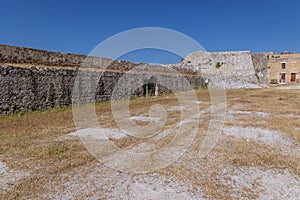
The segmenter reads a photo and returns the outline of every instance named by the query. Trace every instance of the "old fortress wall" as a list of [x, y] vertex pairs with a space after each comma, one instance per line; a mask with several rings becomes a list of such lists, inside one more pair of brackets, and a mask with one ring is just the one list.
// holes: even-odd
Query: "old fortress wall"
[[214, 85], [222, 85], [226, 88], [256, 88], [267, 84], [267, 70], [269, 53], [252, 53], [248, 51], [238, 51], [236, 52], [195, 52], [188, 55], [185, 59], [184, 64], [192, 67], [196, 67], [200, 71], [203, 76], [209, 78], [214, 79]]
[[[133, 91], [129, 87], [124, 87], [124, 94], [120, 94], [120, 98], [126, 97], [126, 93], [131, 92], [133, 96], [157, 95], [182, 90], [190, 89], [184, 80], [188, 80], [191, 88], [198, 88], [205, 87], [205, 80], [211, 79], [210, 69], [217, 69], [223, 80], [225, 88], [261, 87], [261, 84], [266, 82], [268, 55], [264, 53], [260, 54], [252, 54], [249, 52], [226, 52], [218, 53], [196, 52], [189, 55], [179, 64], [169, 65], [151, 65], [139, 63], [133, 63], [125, 61], [115, 61], [107, 58], [89, 57], [83, 55], [69, 54], [65, 54], [27, 48], [0, 45], [0, 91], [1, 95], [0, 104], [0, 115], [38, 110], [43, 110], [57, 107], [70, 105], [72, 102], [72, 93], [76, 77], [80, 70], [84, 70], [89, 74], [88, 78], [82, 78], [83, 85], [83, 89], [89, 89], [89, 87], [84, 87], [85, 83], [89, 83], [91, 77], [99, 79], [95, 92], [95, 101], [106, 101], [110, 99], [114, 89], [121, 77], [126, 78], [125, 82], [136, 84], [140, 86]], [[218, 84], [219, 80], [215, 81], [207, 84]], [[143, 66], [138, 70], [133, 70], [139, 66]], [[180, 73], [173, 73], [174, 70]]]
[[176, 69], [181, 72], [175, 75], [166, 68], [161, 68], [153, 66], [151, 68], [159, 68], [153, 72], [157, 76], [153, 78], [147, 71], [129, 71], [143, 64], [139, 63], [133, 63], [125, 61], [115, 61], [105, 58], [89, 57], [81, 55], [66, 54], [19, 47], [13, 47], [4, 45], [0, 45], [0, 92], [1, 96], [0, 103], [0, 114], [6, 114], [39, 110], [43, 110], [72, 104], [72, 93], [75, 80], [79, 70], [85, 70], [87, 74], [87, 78], [82, 77], [83, 89], [90, 89], [85, 83], [89, 83], [91, 77], [100, 78], [95, 93], [95, 99], [97, 102], [110, 100], [112, 92], [118, 81], [122, 77], [126, 74], [126, 81], [140, 85], [145, 85], [148, 87], [140, 87], [135, 90], [132, 96], [139, 96], [161, 94], [171, 92], [168, 88], [163, 86], [157, 87], [155, 81], [159, 79], [163, 80], [166, 86], [172, 86], [175, 91], [181, 90], [185, 90], [184, 79], [188, 80], [192, 88], [201, 88], [204, 84], [201, 77], [197, 73], [182, 69]]

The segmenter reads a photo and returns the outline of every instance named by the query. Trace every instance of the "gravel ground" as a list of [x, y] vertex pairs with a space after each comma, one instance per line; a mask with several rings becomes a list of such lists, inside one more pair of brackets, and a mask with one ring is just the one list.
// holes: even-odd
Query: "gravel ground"
[[99, 128], [88, 128], [84, 129], [81, 129], [74, 132], [69, 133], [69, 135], [74, 136], [83, 136], [92, 137], [96, 139], [107, 140], [105, 139], [111, 138], [118, 139], [122, 139], [120, 138], [127, 136], [125, 135], [127, 134], [119, 129], [100, 128]]
[[232, 136], [236, 138], [248, 140], [246, 141], [253, 141], [263, 143], [271, 146], [276, 149], [276, 148], [280, 148], [282, 153], [299, 157], [300, 153], [300, 145], [298, 144], [290, 138], [289, 138], [279, 131], [273, 130], [264, 129], [259, 127], [249, 127], [231, 126], [227, 126], [223, 128], [223, 133], [228, 136]]
[[293, 200], [300, 199], [300, 182], [299, 178], [287, 170], [281, 171], [274, 169], [269, 169], [265, 170], [259, 168], [251, 167], [249, 168], [241, 168], [235, 169], [231, 168], [224, 169], [222, 176], [220, 178], [223, 184], [231, 186], [231, 197], [234, 199], [247, 198], [248, 200], [251, 194], [258, 194], [257, 199], [265, 200], [274, 199], [288, 199]]
[[[155, 200], [162, 199], [171, 200], [178, 199], [176, 200], [184, 199], [199, 200], [203, 199], [203, 194], [200, 188], [193, 190], [190, 183], [179, 181], [171, 177], [162, 176], [154, 173], [146, 174], [140, 174], [132, 175], [134, 174], [121, 173], [99, 165], [92, 166], [88, 169], [78, 169], [79, 173], [74, 172], [72, 176], [66, 174], [61, 176], [63, 183], [63, 187], [57, 186], [51, 189], [49, 193], [43, 196], [44, 198], [57, 199], [79, 199], [83, 198], [94, 199], [104, 198], [113, 200], [118, 199], [130, 199], [137, 200], [144, 199]], [[89, 171], [83, 175], [82, 171]]]
[[21, 179], [27, 176], [29, 176], [29, 174], [25, 172], [17, 171], [18, 170], [9, 169], [5, 163], [0, 161], [0, 187], [2, 190], [6, 190], [8, 189], [16, 183]]
[[[38, 198], [43, 199], [158, 199], [211, 199], [210, 189], [215, 193], [219, 192], [223, 199], [275, 199], [300, 199], [300, 184], [299, 175], [293, 168], [272, 166], [275, 163], [269, 164], [249, 165], [237, 163], [229, 157], [233, 155], [237, 158], [241, 155], [235, 155], [235, 144], [242, 141], [257, 145], [265, 144], [273, 148], [275, 153], [281, 150], [280, 156], [287, 154], [293, 159], [299, 158], [300, 152], [299, 142], [293, 140], [283, 132], [261, 127], [260, 123], [267, 123], [266, 119], [273, 116], [299, 118], [298, 114], [275, 114], [250, 110], [252, 111], [243, 110], [243, 106], [238, 107], [236, 103], [227, 111], [228, 119], [237, 119], [242, 116], [253, 116], [263, 118], [254, 126], [243, 127], [239, 122], [235, 125], [224, 127], [222, 139], [206, 160], [200, 159], [198, 155], [198, 149], [194, 146], [168, 168], [156, 172], [132, 174], [111, 169], [96, 161], [90, 161], [61, 171], [39, 186]], [[190, 103], [195, 105], [204, 106], [200, 113], [194, 114], [189, 118], [167, 127], [153, 136], [152, 140], [142, 140], [125, 147], [128, 151], [136, 153], [150, 152], [157, 148], [159, 141], [166, 140], [176, 133], [178, 126], [191, 124], [201, 117], [208, 119], [211, 114], [211, 106], [206, 102], [196, 101]], [[60, 138], [60, 142], [64, 143], [63, 138], [76, 142], [77, 136], [86, 136], [100, 140], [115, 139], [112, 141], [123, 141], [127, 133], [119, 129], [101, 128], [88, 128], [75, 131]], [[13, 164], [8, 165], [0, 160], [0, 187], [4, 192], [8, 191], [22, 179], [35, 174], [13, 169]], [[158, 117], [136, 114], [131, 120], [143, 122], [160, 121]], [[170, 113], [174, 111], [189, 110], [190, 107], [170, 106], [165, 109]], [[300, 126], [296, 125], [293, 129], [299, 132]], [[200, 141], [205, 134], [201, 133]], [[196, 143], [200, 147], [202, 143]]]

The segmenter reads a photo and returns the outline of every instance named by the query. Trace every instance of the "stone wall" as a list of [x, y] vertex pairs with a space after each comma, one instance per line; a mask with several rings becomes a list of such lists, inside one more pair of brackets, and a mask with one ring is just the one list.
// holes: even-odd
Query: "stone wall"
[[[162, 94], [189, 89], [203, 87], [203, 82], [201, 77], [194, 72], [184, 69], [179, 69], [183, 73], [174, 73], [174, 69], [170, 67], [150, 65], [138, 63], [132, 63], [125, 61], [114, 61], [104, 58], [88, 57], [80, 55], [66, 54], [38, 50], [18, 47], [13, 47], [2, 45], [0, 47], [0, 91], [1, 95], [0, 104], [0, 115], [14, 113], [48, 109], [63, 106], [67, 106], [72, 104], [72, 96], [76, 101], [73, 91], [76, 78], [78, 74], [85, 74], [76, 80], [81, 81], [80, 88], [84, 96], [79, 97], [85, 102], [100, 101], [109, 101], [118, 82], [123, 77], [124, 83], [121, 82], [121, 90], [117, 94], [117, 98], [139, 97], [145, 95], [145, 89], [144, 85], [152, 81], [156, 85], [158, 94]], [[91, 91], [95, 95], [92, 99], [89, 95]], [[96, 80], [96, 84], [92, 85], [90, 80]], [[184, 80], [188, 81], [191, 87], [189, 88]], [[141, 70], [132, 70], [139, 66]], [[132, 91], [132, 86], [139, 86]]]
[[2, 63], [21, 64], [33, 64], [37, 65], [56, 66], [75, 66], [79, 67], [82, 60], [86, 58], [87, 57], [83, 55], [69, 54], [65, 54], [57, 52], [51, 52], [47, 51], [28, 48], [19, 47], [4, 45], [0, 45], [0, 62]]
[[70, 105], [72, 88], [76, 74], [76, 70], [66, 69], [57, 69], [51, 68], [43, 69], [39, 69], [35, 67], [31, 67], [27, 68], [10, 66], [0, 66], [0, 91], [1, 95], [0, 104], [0, 114], [8, 114], [13, 113], [39, 110], [43, 110], [65, 105]]
[[[0, 45], [0, 91], [1, 95], [0, 104], [0, 114], [6, 114], [47, 109], [62, 106], [70, 105], [74, 99], [79, 99], [85, 102], [98, 101], [107, 101], [111, 99], [114, 90], [120, 81], [122, 87], [118, 92], [116, 98], [127, 98], [131, 96], [142, 96], [150, 94], [162, 94], [196, 88], [200, 88], [205, 86], [207, 80], [209, 85], [215, 85], [227, 88], [248, 88], [261, 87], [261, 83], [266, 83], [268, 59], [267, 54], [263, 53], [259, 54], [252, 54], [248, 51], [234, 52], [220, 52], [216, 53], [202, 52], [196, 52], [189, 54], [180, 64], [164, 65], [151, 65], [140, 63], [133, 63], [126, 61], [116, 61], [106, 58], [91, 57], [82, 55], [60, 53], [19, 47], [15, 47], [4, 45]], [[74, 84], [78, 90], [83, 91], [81, 95], [77, 97], [73, 90]], [[85, 74], [80, 79], [76, 79], [81, 73]], [[76, 80], [82, 83], [77, 88]], [[96, 80], [94, 84], [91, 84], [91, 80]], [[89, 96], [90, 92], [96, 96]], [[136, 84], [140, 87], [133, 88]], [[156, 88], [153, 92], [153, 84]]]
[[248, 51], [240, 51], [236, 52], [195, 52], [190, 54], [182, 61], [181, 65], [186, 65], [196, 69], [202, 74], [203, 78], [208, 80], [209, 84], [214, 85], [221, 86], [225, 88], [258, 88], [262, 87], [262, 83], [266, 83], [267, 74], [265, 70], [267, 70], [267, 55], [263, 53], [261, 54], [252, 54]]
[[266, 84], [268, 83], [268, 67], [269, 57], [273, 54], [271, 53], [252, 53], [252, 60], [254, 67], [254, 68], [256, 75], [258, 78], [259, 83]]

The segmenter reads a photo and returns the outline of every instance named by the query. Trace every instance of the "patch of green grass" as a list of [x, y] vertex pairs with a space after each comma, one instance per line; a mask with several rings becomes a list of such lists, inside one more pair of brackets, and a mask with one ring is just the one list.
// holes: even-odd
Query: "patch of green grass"
[[18, 133], [16, 134], [15, 135], [16, 138], [20, 138], [24, 135], [22, 133]]
[[2, 147], [0, 147], [0, 154], [3, 154], [7, 152], [7, 149]]
[[53, 155], [61, 155], [63, 154], [71, 148], [71, 146], [69, 145], [67, 145], [63, 143], [57, 143], [59, 144], [55, 144], [52, 146], [48, 147], [48, 154]]

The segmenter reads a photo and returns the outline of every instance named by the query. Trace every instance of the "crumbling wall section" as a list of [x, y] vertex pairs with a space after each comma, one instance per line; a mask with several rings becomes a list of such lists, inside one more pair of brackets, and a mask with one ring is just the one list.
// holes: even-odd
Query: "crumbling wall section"
[[[151, 65], [140, 63], [135, 63], [81, 55], [59, 53], [27, 48], [0, 45], [0, 91], [1, 95], [0, 104], [0, 115], [14, 113], [48, 109], [63, 106], [71, 105], [72, 99], [76, 99], [73, 93], [76, 78], [79, 72], [86, 71], [87, 76], [82, 77], [81, 91], [93, 91], [95, 95], [94, 98], [87, 96], [83, 97], [85, 101], [107, 101], [111, 99], [114, 90], [119, 81], [125, 78], [122, 89], [116, 98], [128, 98], [128, 94], [138, 97], [145, 95], [145, 88], [142, 87], [151, 80], [156, 80], [158, 94], [162, 94], [197, 88], [201, 88], [207, 85], [219, 85], [226, 88], [254, 88], [261, 87], [262, 83], [266, 83], [267, 75], [268, 56], [264, 53], [256, 54], [252, 54], [248, 51], [211, 53], [207, 52], [196, 52], [189, 54], [180, 64], [166, 65]], [[96, 86], [89, 87], [90, 79], [98, 80]], [[132, 87], [125, 85], [130, 83], [141, 86], [133, 90]], [[136, 68], [140, 68], [140, 70], [135, 71]]]
[[268, 82], [268, 69], [269, 55], [270, 57], [272, 53], [252, 53], [252, 60], [255, 72], [258, 79], [259, 83], [263, 84], [267, 84]]
[[[226, 88], [258, 88], [262, 87], [261, 81], [257, 74], [255, 66], [257, 66], [257, 71], [261, 72], [259, 67], [266, 69], [265, 65], [267, 65], [265, 62], [264, 57], [259, 55], [255, 55], [254, 64], [252, 54], [248, 51], [240, 51], [236, 52], [195, 52], [188, 55], [181, 63], [182, 66], [188, 66], [185, 68], [194, 68], [207, 80], [209, 84]], [[265, 76], [261, 74], [263, 81], [265, 80]]]

